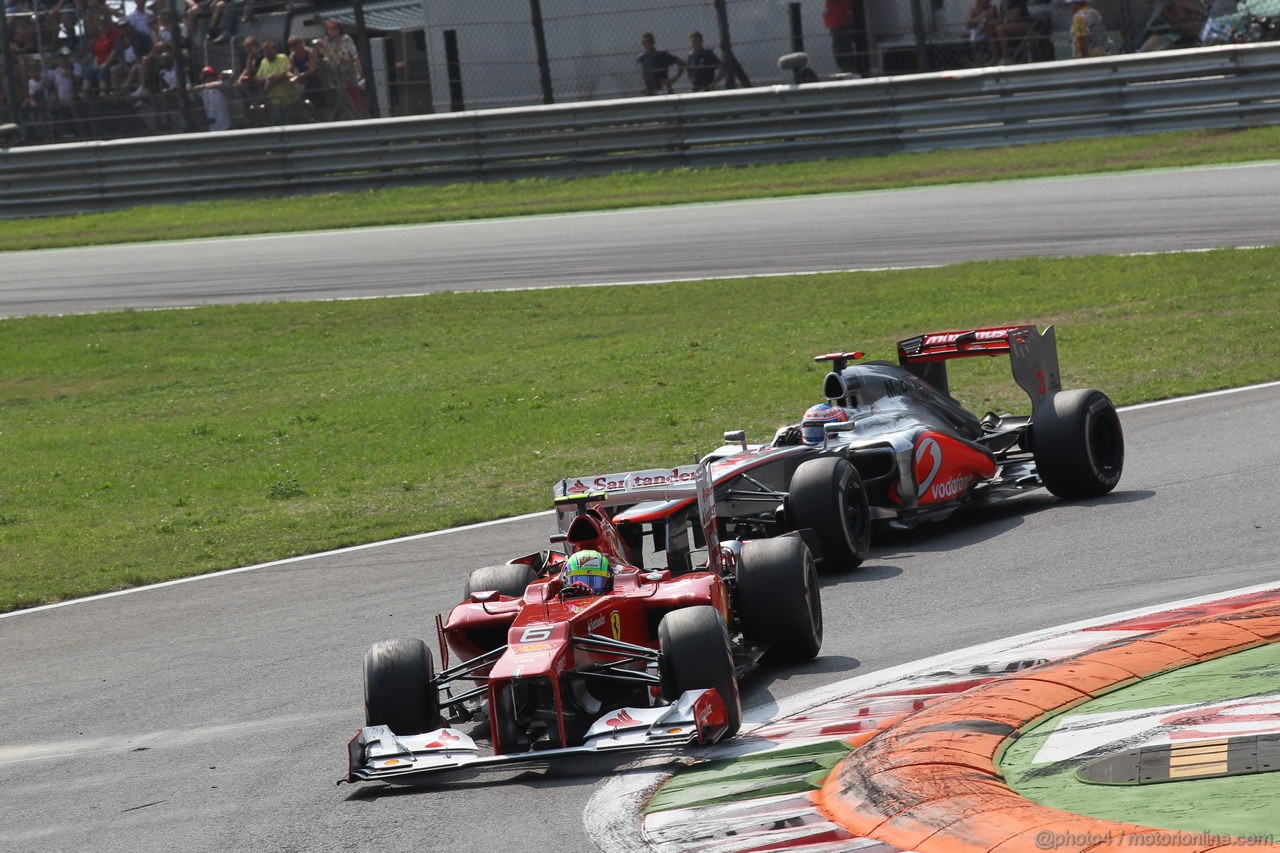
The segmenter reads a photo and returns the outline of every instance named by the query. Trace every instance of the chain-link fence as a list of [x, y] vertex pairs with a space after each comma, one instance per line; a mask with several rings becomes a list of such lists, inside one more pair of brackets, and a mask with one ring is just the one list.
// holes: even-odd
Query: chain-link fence
[[[689, 63], [694, 53], [692, 37], [697, 32], [725, 69], [709, 76], [719, 88], [790, 83], [802, 79], [911, 73], [979, 66], [1000, 61], [1025, 62], [1070, 57], [1070, 7], [1047, 0], [1028, 3], [1026, 29], [1009, 35], [1007, 50], [973, 39], [966, 20], [975, 0], [643, 0], [511, 0], [481, 4], [455, 0], [375, 0], [365, 6], [372, 18], [423, 15], [422, 38], [412, 57], [422, 69], [415, 84], [425, 87], [433, 111], [450, 111], [635, 96], [652, 92], [644, 77], [641, 35], [654, 35], [653, 51]], [[799, 79], [794, 68], [779, 69], [779, 58], [804, 50], [809, 68]], [[1095, 0], [1120, 27], [1122, 5], [1153, 0]], [[686, 69], [669, 89], [676, 92], [702, 89]], [[668, 77], [676, 75], [677, 64], [670, 63]], [[997, 9], [1007, 0], [991, 0]]]
[[[973, 12], [986, 0], [485, 0], [298, 0], [126, 0], [124, 9], [101, 0], [8, 0], [0, 41], [8, 71], [0, 95], [0, 123], [8, 116], [10, 142], [38, 143], [396, 115], [508, 107], [777, 84], [854, 75], [879, 76], [1071, 57], [1071, 7], [1061, 3], [990, 0], [993, 7], [1026, 5], [1025, 26], [1009, 30], [975, 25]], [[1175, 12], [1202, 0], [1092, 0], [1107, 24], [1113, 51], [1128, 50], [1159, 30]], [[261, 71], [267, 41], [289, 60], [284, 80]], [[1238, 0], [1239, 7], [1279, 0]], [[706, 52], [695, 51], [694, 34], [700, 35]], [[345, 33], [331, 34], [332, 21]], [[805, 52], [805, 68], [794, 56]]]
[[[129, 0], [126, 7], [92, 0], [9, 0], [5, 15], [0, 18], [0, 121], [0, 145], [92, 140], [269, 125], [335, 117], [333, 109], [322, 110], [325, 82], [308, 87], [303, 76], [287, 80], [283, 96], [254, 78], [263, 54], [261, 45], [272, 40], [283, 58], [289, 56], [288, 38], [293, 16], [276, 0]], [[367, 113], [352, 111], [345, 118], [361, 118]], [[309, 45], [298, 53], [313, 55]], [[343, 99], [330, 97], [326, 103], [337, 103]]]
[[[790, 4], [767, 0], [600, 0], [586, 5], [580, 0], [542, 0], [538, 3], [471, 4], [442, 2], [428, 4], [426, 32], [434, 102], [438, 109], [482, 108], [645, 95], [646, 83], [641, 64], [643, 34], [653, 34], [655, 63], [671, 57], [688, 63], [692, 33], [699, 33], [717, 61], [729, 65], [720, 75], [719, 87], [788, 82], [790, 77], [777, 69], [776, 60], [803, 42], [812, 42], [819, 73], [833, 73], [836, 69], [826, 58], [820, 0]], [[670, 87], [674, 91], [691, 91], [691, 77], [685, 69]], [[675, 75], [679, 66], [672, 61], [660, 81]], [[804, 13], [793, 22], [793, 5]]]

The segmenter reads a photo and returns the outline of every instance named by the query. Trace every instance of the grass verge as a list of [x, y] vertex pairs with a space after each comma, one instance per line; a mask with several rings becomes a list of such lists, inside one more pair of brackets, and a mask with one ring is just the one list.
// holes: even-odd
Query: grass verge
[[893, 188], [937, 184], [1270, 160], [1280, 151], [1280, 128], [1262, 128], [1239, 131], [1197, 131], [973, 150], [957, 150], [751, 167], [621, 174], [577, 179], [544, 179], [410, 188], [287, 198], [269, 202], [240, 200], [143, 207], [115, 213], [0, 221], [0, 251], [97, 244], [418, 223], [686, 203]]
[[[924, 331], [1012, 322], [1056, 323], [1065, 387], [1098, 387], [1123, 404], [1276, 379], [1280, 372], [1280, 340], [1273, 330], [1280, 248], [1139, 257], [982, 262], [937, 269], [791, 277], [620, 288], [435, 295], [402, 299], [239, 306], [7, 320], [0, 324], [0, 438], [6, 451], [5, 479], [0, 486], [0, 610], [548, 508], [551, 483], [560, 477], [685, 461], [719, 443], [720, 431], [741, 426], [760, 439], [817, 400], [824, 368], [812, 362], [813, 354], [844, 346], [892, 360], [896, 339]], [[1004, 358], [955, 364], [952, 387], [973, 410], [1026, 411]]]

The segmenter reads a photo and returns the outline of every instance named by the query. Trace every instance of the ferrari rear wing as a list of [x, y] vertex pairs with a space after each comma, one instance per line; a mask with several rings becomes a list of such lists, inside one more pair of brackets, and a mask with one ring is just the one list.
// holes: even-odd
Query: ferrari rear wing
[[568, 497], [578, 495], [593, 495], [593, 502], [608, 506], [627, 505], [650, 500], [667, 500], [694, 496], [699, 465], [691, 464], [659, 469], [648, 469], [618, 473], [565, 478], [554, 485], [553, 491], [557, 503]]
[[[663, 469], [651, 469], [602, 475], [564, 478], [553, 487], [554, 501], [562, 529], [567, 529], [566, 520], [574, 506], [583, 507], [588, 505], [599, 507], [633, 506], [645, 502], [697, 499], [698, 519], [707, 548], [709, 567], [716, 571], [720, 570], [720, 553], [713, 483], [708, 463], [700, 463]], [[683, 531], [666, 530], [667, 542], [679, 541], [683, 536]]]
[[1040, 334], [1034, 325], [1017, 325], [924, 334], [898, 342], [899, 363], [906, 369], [945, 393], [950, 394], [946, 364], [948, 360], [967, 357], [1009, 355], [1015, 382], [1030, 396], [1033, 412], [1042, 400], [1062, 388], [1053, 325]]

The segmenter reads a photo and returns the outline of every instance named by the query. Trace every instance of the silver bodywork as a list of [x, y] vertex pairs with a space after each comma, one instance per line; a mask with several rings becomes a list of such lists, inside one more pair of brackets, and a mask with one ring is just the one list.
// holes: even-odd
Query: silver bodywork
[[[823, 398], [847, 411], [848, 422], [825, 425], [825, 442], [818, 447], [785, 442], [786, 426], [768, 443], [746, 443], [744, 431], [725, 432], [725, 443], [701, 459], [711, 472], [716, 510], [727, 534], [775, 535], [788, 529], [784, 505], [793, 473], [802, 462], [821, 456], [840, 455], [856, 466], [871, 496], [871, 519], [905, 527], [945, 517], [970, 500], [990, 501], [1043, 486], [1025, 439], [1039, 405], [1062, 390], [1054, 327], [1039, 332], [1033, 324], [920, 335], [899, 342], [899, 364], [883, 361], [858, 362], [862, 353], [833, 353], [814, 360], [832, 362], [833, 369], [823, 380]], [[995, 475], [972, 485], [954, 501], [922, 507], [916, 475], [917, 441], [927, 431], [941, 432], [994, 459]], [[981, 421], [950, 396], [946, 362], [949, 358], [1008, 355], [1014, 381], [1030, 398], [1030, 416], [989, 416]], [[575, 478], [564, 482], [609, 493], [613, 504], [629, 504], [614, 520], [657, 524], [655, 548], [684, 549], [688, 545], [658, 523], [663, 517], [676, 518], [689, 506], [689, 498], [678, 495], [667, 501], [628, 501], [622, 484], [648, 478], [675, 483], [692, 479], [695, 466]]]

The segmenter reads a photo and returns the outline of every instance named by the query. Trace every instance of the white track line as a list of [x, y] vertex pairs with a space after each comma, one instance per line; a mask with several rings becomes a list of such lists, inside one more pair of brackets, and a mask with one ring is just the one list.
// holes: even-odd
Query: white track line
[[305, 555], [183, 578], [40, 606], [0, 614], [1, 619], [95, 601], [188, 583], [300, 562], [325, 557], [356, 552], [372, 548], [424, 539], [551, 515], [553, 511], [548, 510], [540, 512], [468, 525], [449, 529], [433, 531], [312, 554]]
[[1195, 401], [1232, 394], [1280, 386], [1280, 380], [1277, 380], [1244, 387], [1203, 393], [1180, 398], [1174, 398], [1127, 406], [1117, 410], [1122, 412], [1135, 411], [1177, 403]]

